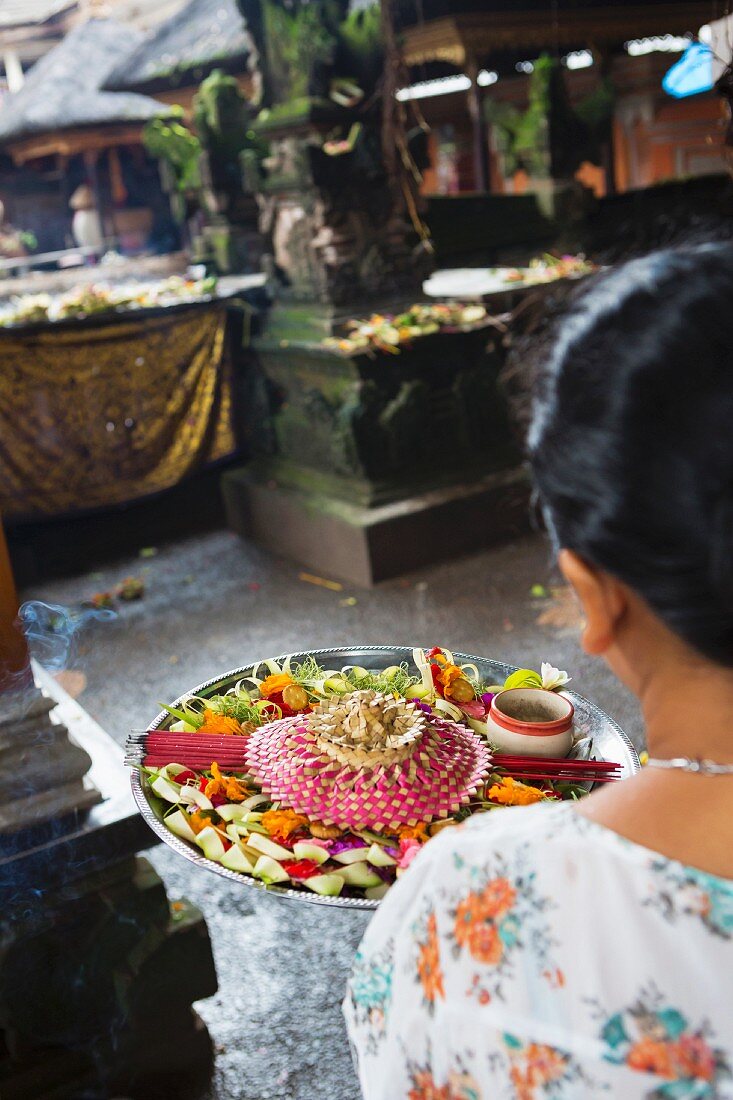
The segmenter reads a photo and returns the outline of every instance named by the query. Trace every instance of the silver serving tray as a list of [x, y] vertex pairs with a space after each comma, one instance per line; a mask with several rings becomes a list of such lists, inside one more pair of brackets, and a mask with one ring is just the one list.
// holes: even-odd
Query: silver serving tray
[[[282, 899], [340, 908], [374, 911], [380, 902], [356, 897], [322, 897], [306, 890], [266, 885], [251, 877], [232, 871], [205, 857], [199, 849], [175, 835], [164, 825], [158, 808], [148, 799], [147, 784], [138, 769], [134, 769], [131, 778], [133, 796], [143, 817], [157, 835], [171, 848], [194, 864], [236, 882], [246, 889], [264, 891]], [[593, 737], [595, 750], [603, 759], [620, 763], [624, 779], [640, 771], [639, 757], [632, 743], [617, 723], [591, 702], [573, 692], [564, 692], [575, 706], [575, 727], [582, 735]], [[290, 655], [296, 663], [312, 655], [323, 667], [338, 669], [345, 665], [355, 664], [374, 670], [405, 662], [412, 663], [412, 647], [358, 646], [357, 647], [307, 651]], [[483, 679], [490, 683], [502, 683], [517, 667], [494, 660], [455, 652], [457, 662], [476, 664]], [[251, 663], [200, 685], [175, 701], [177, 707], [189, 695], [209, 696], [224, 693], [253, 668]], [[148, 729], [166, 729], [173, 718], [163, 710], [152, 723]], [[287, 655], [274, 659], [281, 662]]]

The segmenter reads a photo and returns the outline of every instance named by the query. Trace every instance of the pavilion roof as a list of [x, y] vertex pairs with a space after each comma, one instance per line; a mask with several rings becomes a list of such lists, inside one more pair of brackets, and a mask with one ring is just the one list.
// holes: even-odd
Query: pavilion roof
[[183, 8], [161, 24], [129, 54], [122, 59], [107, 79], [105, 87], [114, 90], [134, 89], [148, 93], [198, 83], [216, 67], [243, 72], [254, 47], [243, 17], [233, 0], [191, 0]]
[[143, 37], [138, 31], [112, 20], [92, 20], [75, 28], [31, 68], [21, 89], [3, 100], [0, 110], [0, 144], [8, 145], [33, 135], [77, 128], [119, 123], [141, 123], [166, 112], [166, 108], [151, 98], [136, 94], [107, 92], [100, 89], [122, 53], [130, 53]]
[[41, 24], [68, 9], [76, 6], [77, 0], [4, 0], [0, 6], [0, 29]]

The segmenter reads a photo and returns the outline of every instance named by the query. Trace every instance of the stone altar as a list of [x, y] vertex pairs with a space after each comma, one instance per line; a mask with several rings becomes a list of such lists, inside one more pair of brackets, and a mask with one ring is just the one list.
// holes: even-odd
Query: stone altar
[[266, 102], [254, 126], [269, 143], [269, 156], [259, 165], [245, 155], [246, 188], [259, 196], [261, 229], [269, 252], [275, 302], [253, 346], [258, 362], [258, 396], [252, 403], [248, 435], [256, 457], [248, 467], [224, 474], [223, 488], [230, 524], [237, 532], [314, 569], [365, 585], [516, 533], [522, 528], [526, 493], [497, 380], [503, 352], [492, 325], [422, 336], [394, 357], [381, 352], [349, 354], [323, 343], [351, 318], [398, 313], [418, 299], [431, 261], [424, 242], [417, 190], [420, 130], [396, 103], [385, 74], [395, 72], [395, 58], [383, 47], [393, 39], [388, 5], [262, 0], [243, 4], [260, 53]]

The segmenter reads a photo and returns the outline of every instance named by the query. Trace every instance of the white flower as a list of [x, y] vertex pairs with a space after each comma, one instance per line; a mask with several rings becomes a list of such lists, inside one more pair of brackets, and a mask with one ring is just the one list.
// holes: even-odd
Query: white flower
[[557, 690], [563, 687], [570, 682], [570, 678], [567, 672], [559, 670], [559, 669], [544, 661], [541, 666], [542, 687], [547, 690]]

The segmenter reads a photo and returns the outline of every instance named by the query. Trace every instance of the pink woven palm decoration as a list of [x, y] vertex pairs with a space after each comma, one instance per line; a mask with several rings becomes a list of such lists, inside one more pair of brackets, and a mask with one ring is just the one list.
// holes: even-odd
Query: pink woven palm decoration
[[272, 799], [312, 819], [344, 829], [370, 828], [383, 831], [452, 815], [469, 800], [486, 778], [492, 758], [486, 745], [468, 728], [427, 714], [414, 704], [370, 691], [360, 691], [324, 701], [311, 713], [281, 720], [256, 729], [246, 741], [246, 767]]

